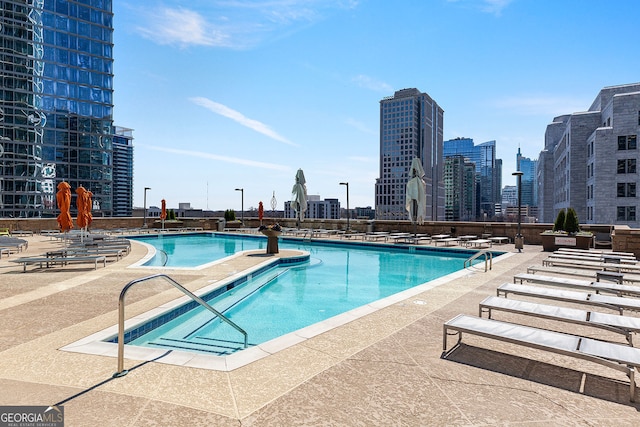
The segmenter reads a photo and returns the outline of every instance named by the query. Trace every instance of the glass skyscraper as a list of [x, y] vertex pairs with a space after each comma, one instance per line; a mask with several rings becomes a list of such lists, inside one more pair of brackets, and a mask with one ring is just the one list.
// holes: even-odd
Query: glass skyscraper
[[420, 158], [425, 173], [424, 180], [426, 184], [426, 220], [444, 220], [444, 184], [443, 179], [444, 171], [442, 150], [443, 138], [443, 109], [427, 94], [413, 88], [396, 91], [394, 95], [380, 100], [380, 169], [375, 188], [375, 201], [376, 219], [387, 220], [405, 220], [409, 218], [406, 208], [406, 185], [409, 179], [409, 170], [414, 157]]
[[2, 81], [0, 92], [0, 217], [51, 217], [57, 215], [55, 197], [57, 183], [67, 181], [74, 190], [81, 185], [93, 193], [95, 214], [110, 216], [113, 212], [113, 148], [112, 144], [113, 126], [112, 118], [113, 100], [113, 17], [111, 0], [0, 0], [0, 66]]
[[113, 138], [113, 216], [122, 217], [132, 216], [133, 206], [133, 141], [132, 130], [116, 126]]
[[476, 184], [477, 188], [476, 207], [476, 219], [481, 220], [486, 218], [490, 219], [494, 217], [496, 204], [501, 204], [501, 198], [500, 192], [501, 184], [501, 163], [500, 159], [496, 159], [496, 141], [490, 141], [475, 145], [472, 138], [457, 138], [448, 141], [444, 141], [444, 156], [446, 157], [459, 155], [469, 159], [476, 166]]
[[517, 170], [523, 172], [521, 180], [521, 204], [525, 206], [537, 206], [537, 193], [538, 189], [537, 182], [537, 170], [538, 162], [539, 161], [524, 157], [521, 154], [520, 148], [518, 148], [516, 162], [517, 160]]

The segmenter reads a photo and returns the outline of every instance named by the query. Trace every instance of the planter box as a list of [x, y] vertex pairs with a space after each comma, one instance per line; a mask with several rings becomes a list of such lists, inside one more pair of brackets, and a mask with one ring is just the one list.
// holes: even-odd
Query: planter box
[[587, 236], [579, 235], [575, 236], [563, 235], [545, 234], [541, 234], [543, 249], [545, 251], [553, 252], [562, 247], [569, 247], [579, 249], [588, 249], [592, 246], [593, 236]]

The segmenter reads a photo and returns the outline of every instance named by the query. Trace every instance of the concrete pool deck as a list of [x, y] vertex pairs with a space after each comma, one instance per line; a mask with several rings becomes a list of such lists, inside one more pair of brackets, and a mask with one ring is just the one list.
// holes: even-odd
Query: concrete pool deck
[[[27, 251], [0, 258], [0, 405], [64, 405], [66, 426], [191, 426], [392, 425], [413, 426], [436, 425], [640, 425], [640, 405], [628, 402], [628, 378], [616, 371], [584, 361], [467, 335], [461, 346], [442, 360], [442, 323], [460, 313], [477, 315], [479, 301], [495, 293], [495, 288], [546, 257], [540, 246], [525, 246], [523, 253], [513, 253], [493, 265], [492, 271], [465, 271], [452, 280], [378, 310], [247, 365], [227, 372], [126, 359], [125, 366], [131, 372], [122, 378], [111, 379], [118, 366], [114, 357], [60, 351], [63, 347], [117, 323], [117, 300], [122, 287], [131, 280], [163, 271], [192, 291], [226, 278], [265, 260], [260, 257], [239, 257], [202, 270], [166, 270], [128, 267], [147, 254], [145, 247], [133, 242], [131, 254], [94, 271], [93, 265], [73, 265], [62, 268], [39, 269], [29, 266], [26, 273], [11, 260], [21, 256], [36, 256], [61, 245], [47, 236], [32, 236]], [[127, 295], [127, 319], [180, 297], [180, 293], [163, 282], [152, 281], [133, 288]], [[587, 333], [594, 337], [621, 342], [625, 339], [611, 332], [564, 326], [567, 331]], [[497, 245], [493, 249], [513, 251], [513, 245]], [[495, 317], [508, 321], [517, 315], [500, 314]], [[549, 325], [551, 321], [536, 320], [527, 324]]]

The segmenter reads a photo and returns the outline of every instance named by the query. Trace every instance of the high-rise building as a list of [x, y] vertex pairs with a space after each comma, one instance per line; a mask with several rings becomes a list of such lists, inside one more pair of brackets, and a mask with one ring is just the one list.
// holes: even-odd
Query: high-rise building
[[518, 149], [516, 161], [517, 170], [523, 172], [521, 179], [521, 205], [526, 206], [538, 206], [537, 199], [538, 190], [537, 173], [538, 161], [530, 159], [521, 155], [520, 147]]
[[73, 190], [81, 185], [92, 192], [97, 215], [111, 215], [114, 211], [112, 124], [113, 96], [113, 17], [111, 0], [5, 0], [0, 3], [0, 70], [3, 80], [0, 92], [0, 216], [15, 217], [49, 217], [57, 215], [55, 196], [57, 182], [68, 181]]
[[[314, 219], [340, 219], [340, 204], [338, 199], [332, 198], [321, 200], [319, 195], [308, 195], [307, 202], [307, 209], [304, 215], [305, 218]], [[292, 201], [285, 201], [284, 214], [284, 218], [296, 218], [297, 214], [291, 205]]]
[[538, 192], [540, 221], [552, 223], [560, 209], [572, 207], [576, 212], [581, 223], [612, 224], [623, 224], [632, 227], [640, 227], [639, 202], [637, 190], [639, 175], [640, 152], [637, 141], [640, 130], [640, 83], [603, 87], [587, 111], [557, 117], [547, 127], [545, 135], [545, 146], [538, 159]]
[[133, 138], [131, 129], [119, 127], [115, 127], [113, 139], [113, 216], [124, 217], [132, 216], [133, 208]]
[[502, 193], [502, 204], [505, 208], [508, 206], [517, 206], [518, 199], [517, 194], [517, 186], [510, 186], [508, 185], [503, 188]]
[[426, 220], [444, 220], [444, 194], [442, 145], [443, 141], [443, 110], [429, 95], [413, 88], [396, 91], [394, 95], [380, 100], [380, 154], [379, 177], [376, 182], [375, 191], [375, 207], [377, 219], [407, 220], [409, 216], [406, 210], [406, 185], [409, 179], [409, 172], [413, 158], [420, 158], [425, 173], [424, 180], [426, 184]]
[[490, 141], [475, 145], [472, 138], [457, 138], [448, 141], [444, 141], [444, 156], [446, 157], [459, 155], [469, 159], [469, 161], [475, 164], [476, 170], [476, 187], [477, 191], [476, 202], [476, 220], [484, 220], [487, 218], [492, 219], [495, 215], [495, 205], [501, 203], [501, 197], [500, 195], [502, 183], [501, 179], [502, 169], [502, 163], [500, 159], [496, 159], [496, 141]]
[[446, 157], [444, 163], [445, 212], [445, 221], [474, 221], [476, 217], [476, 181], [475, 164], [469, 161], [469, 159], [460, 155]]

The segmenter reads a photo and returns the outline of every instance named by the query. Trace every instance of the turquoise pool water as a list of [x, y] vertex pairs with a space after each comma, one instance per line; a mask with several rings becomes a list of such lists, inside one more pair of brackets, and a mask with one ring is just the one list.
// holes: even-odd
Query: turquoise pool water
[[186, 267], [195, 267], [230, 256], [240, 251], [260, 249], [266, 249], [267, 240], [259, 236], [234, 236], [210, 233], [200, 233], [189, 235], [163, 235], [144, 237], [136, 237], [135, 240], [143, 242], [152, 246], [158, 251], [155, 256], [143, 265], [147, 266]]
[[[406, 246], [309, 242], [291, 239], [280, 239], [280, 249], [301, 249], [310, 253], [310, 259], [304, 263], [271, 268], [220, 295], [216, 292], [202, 297], [215, 308], [248, 332], [249, 344], [256, 345], [375, 301], [462, 269], [464, 263], [474, 252], [454, 250], [431, 250]], [[218, 319], [212, 319], [212, 313], [198, 307], [180, 315], [165, 315], [159, 325], [144, 325], [138, 329], [149, 333], [129, 332], [128, 344], [221, 354], [227, 354], [241, 349], [243, 338], [235, 329]], [[266, 248], [266, 238], [203, 234], [191, 236], [168, 236], [140, 239], [166, 252], [169, 257], [168, 265], [197, 265], [244, 250]]]

